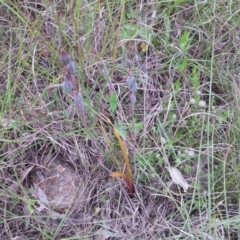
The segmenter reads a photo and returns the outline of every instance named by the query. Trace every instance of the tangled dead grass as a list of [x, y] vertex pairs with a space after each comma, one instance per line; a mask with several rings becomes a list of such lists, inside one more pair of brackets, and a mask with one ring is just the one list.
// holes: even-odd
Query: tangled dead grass
[[[1, 116], [2, 120], [1, 135], [0, 192], [1, 239], [106, 239], [169, 239], [173, 238], [186, 239], [237, 239], [239, 221], [237, 217], [239, 213], [239, 147], [236, 141], [239, 135], [238, 98], [239, 94], [238, 71], [239, 28], [236, 24], [237, 3], [229, 4], [214, 3], [163, 2], [139, 3], [135, 1], [125, 4], [125, 27], [139, 26], [144, 30], [133, 37], [132, 28], [125, 33], [123, 24], [122, 5], [115, 2], [104, 5], [101, 1], [76, 3], [67, 6], [61, 0], [57, 4], [14, 2], [0, 4], [2, 42], [1, 57], [2, 67], [0, 76], [1, 92]], [[122, 164], [122, 157], [116, 140], [106, 124], [107, 140], [98, 123], [106, 117], [111, 119], [126, 141], [130, 157], [136, 165], [134, 176], [136, 191], [134, 198], [129, 198], [124, 181], [109, 178], [105, 170], [98, 165], [96, 149], [85, 132], [77, 110], [72, 101], [61, 88], [61, 67], [56, 53], [59, 47], [68, 47], [78, 66], [77, 76], [83, 93], [91, 130], [100, 147], [108, 168], [115, 171], [117, 167], [112, 159], [116, 158]], [[36, 196], [31, 177], [34, 168], [47, 169], [46, 158], [50, 160], [60, 156], [81, 179], [84, 196], [74, 199], [69, 208], [59, 211], [53, 208], [42, 208], [42, 202]], [[128, 90], [126, 83], [127, 65], [130, 61], [132, 72], [138, 83], [137, 98], [135, 109], [135, 124], [137, 131], [136, 147], [131, 138], [132, 117], [129, 108]], [[168, 164], [178, 167], [191, 186], [186, 194], [178, 185], [171, 185], [169, 175], [165, 168]], [[109, 96], [113, 92], [117, 99], [117, 111], [109, 111]], [[184, 31], [189, 32], [189, 39], [182, 39], [187, 54], [180, 48], [179, 39], [184, 35]], [[205, 109], [189, 103], [192, 98], [196, 101], [206, 101]], [[182, 65], [187, 55], [187, 67]], [[188, 149], [193, 149], [191, 155], [186, 154]], [[145, 39], [150, 31], [150, 38]]]

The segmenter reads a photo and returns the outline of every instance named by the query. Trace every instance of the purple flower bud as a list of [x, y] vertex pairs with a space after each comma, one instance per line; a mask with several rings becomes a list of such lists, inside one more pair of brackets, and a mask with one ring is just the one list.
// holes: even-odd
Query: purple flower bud
[[131, 87], [135, 80], [134, 77], [130, 76], [128, 76], [126, 81], [129, 87]]
[[76, 93], [78, 94], [74, 94], [73, 98], [74, 98], [75, 103], [80, 106], [83, 111], [84, 111], [84, 105], [82, 97], [80, 93]]
[[67, 53], [60, 53], [60, 60], [63, 66], [67, 66], [71, 61], [71, 56]]
[[73, 88], [72, 82], [69, 80], [67, 76], [64, 76], [64, 80], [62, 84], [63, 87], [65, 91], [69, 93], [72, 92]]
[[67, 65], [67, 67], [66, 67], [68, 71], [68, 72], [70, 75], [74, 75], [75, 73], [75, 63], [72, 61], [70, 61]]
[[132, 93], [136, 93], [137, 89], [137, 85], [136, 80], [132, 85], [130, 89], [130, 90]]
[[135, 78], [131, 76], [128, 76], [127, 79], [127, 83], [129, 87], [130, 91], [130, 92], [135, 93], [136, 93], [137, 89], [137, 84]]
[[131, 93], [130, 96], [130, 101], [133, 106], [136, 102], [136, 98], [135, 94]]

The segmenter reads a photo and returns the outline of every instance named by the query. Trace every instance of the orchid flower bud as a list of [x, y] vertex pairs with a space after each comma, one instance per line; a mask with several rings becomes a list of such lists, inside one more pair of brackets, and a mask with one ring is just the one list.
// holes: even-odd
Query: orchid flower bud
[[133, 77], [130, 75], [128, 76], [126, 81], [129, 87], [131, 87], [135, 80], [134, 77]]
[[64, 80], [62, 84], [63, 87], [65, 91], [69, 93], [72, 92], [73, 88], [72, 82], [69, 80], [67, 76], [64, 76]]
[[75, 73], [75, 63], [72, 61], [70, 61], [67, 65], [66, 67], [68, 71], [68, 72], [70, 75], [74, 75]]
[[137, 89], [137, 84], [135, 78], [131, 76], [128, 76], [127, 79], [127, 83], [129, 87], [130, 91], [130, 92], [135, 93], [136, 93]]
[[132, 93], [136, 93], [137, 89], [137, 84], [135, 80], [134, 82], [130, 88], [130, 90]]
[[63, 52], [61, 52], [60, 55], [60, 60], [63, 66], [67, 66], [71, 61], [71, 57], [70, 54]]
[[84, 111], [84, 105], [82, 97], [80, 93], [76, 93], [78, 94], [74, 94], [73, 98], [74, 98], [75, 103], [80, 106], [83, 111]]
[[136, 101], [136, 97], [134, 93], [131, 93], [130, 96], [130, 101], [132, 105], [135, 105]]

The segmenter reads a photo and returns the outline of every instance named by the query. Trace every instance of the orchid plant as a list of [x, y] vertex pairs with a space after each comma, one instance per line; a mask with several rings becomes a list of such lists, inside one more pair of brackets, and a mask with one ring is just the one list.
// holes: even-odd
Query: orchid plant
[[99, 163], [103, 168], [109, 172], [111, 172], [103, 163], [100, 150], [97, 144], [88, 127], [87, 120], [84, 109], [84, 104], [82, 96], [80, 89], [78, 89], [75, 74], [76, 70], [75, 67], [75, 63], [73, 62], [71, 57], [69, 53], [67, 53], [61, 49], [60, 49], [59, 53], [60, 57], [60, 60], [63, 66], [63, 72], [64, 76], [63, 77], [63, 81], [62, 85], [64, 89], [67, 93], [71, 95], [79, 110], [82, 121], [85, 128], [96, 150], [97, 150], [98, 156], [97, 158]]
[[[61, 49], [59, 52], [60, 60], [62, 64], [63, 68], [63, 80], [62, 85], [64, 89], [73, 99], [75, 103], [79, 110], [80, 114], [84, 127], [88, 134], [98, 154], [98, 161], [101, 166], [110, 173], [110, 177], [116, 178], [120, 177], [124, 179], [128, 187], [129, 196], [133, 196], [135, 189], [133, 182], [132, 177], [131, 169], [127, 152], [127, 149], [122, 139], [117, 131], [114, 127], [112, 123], [108, 120], [113, 130], [113, 133], [117, 139], [123, 156], [126, 167], [126, 173], [120, 172], [122, 171], [117, 172], [113, 172], [104, 165], [102, 156], [99, 148], [95, 139], [92, 135], [88, 126], [85, 111], [84, 103], [81, 91], [78, 87], [75, 74], [76, 70], [75, 64], [70, 55], [70, 54]], [[131, 74], [130, 70], [128, 70], [127, 84], [129, 88], [130, 105], [132, 116], [134, 115], [134, 106], [136, 102], [136, 98], [137, 84], [135, 78]]]

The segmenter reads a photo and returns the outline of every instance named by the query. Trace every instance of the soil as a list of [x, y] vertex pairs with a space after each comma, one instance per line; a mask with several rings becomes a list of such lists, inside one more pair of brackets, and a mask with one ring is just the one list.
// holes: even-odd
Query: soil
[[45, 167], [40, 169], [36, 169], [31, 172], [31, 179], [35, 189], [39, 186], [45, 194], [49, 202], [49, 206], [56, 211], [62, 212], [64, 210], [76, 205], [76, 202], [83, 202], [84, 191], [83, 183], [82, 185], [82, 180], [78, 172], [74, 171], [71, 165], [69, 164], [61, 158], [58, 157], [46, 163]]

